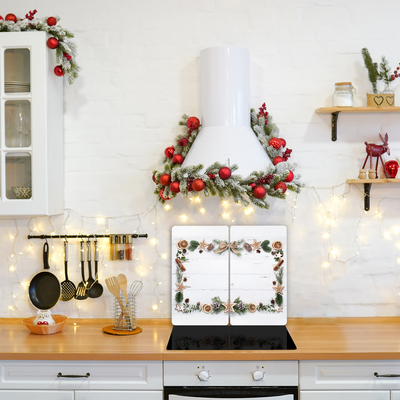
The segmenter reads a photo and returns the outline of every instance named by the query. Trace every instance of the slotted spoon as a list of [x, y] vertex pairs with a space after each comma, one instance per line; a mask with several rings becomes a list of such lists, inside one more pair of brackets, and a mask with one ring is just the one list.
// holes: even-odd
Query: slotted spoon
[[59, 298], [63, 301], [68, 301], [72, 299], [75, 295], [76, 291], [76, 287], [74, 283], [68, 279], [68, 243], [65, 239], [64, 245], [65, 267], [65, 279], [61, 284], [61, 298]]

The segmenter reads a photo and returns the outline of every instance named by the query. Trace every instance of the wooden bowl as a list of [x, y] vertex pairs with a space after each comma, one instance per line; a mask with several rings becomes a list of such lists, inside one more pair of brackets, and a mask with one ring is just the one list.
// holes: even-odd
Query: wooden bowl
[[54, 318], [55, 324], [53, 325], [37, 325], [32, 323], [37, 316], [30, 317], [23, 320], [22, 322], [32, 333], [37, 334], [45, 335], [54, 334], [60, 332], [63, 328], [67, 320], [67, 317], [63, 315], [52, 315], [53, 320]]

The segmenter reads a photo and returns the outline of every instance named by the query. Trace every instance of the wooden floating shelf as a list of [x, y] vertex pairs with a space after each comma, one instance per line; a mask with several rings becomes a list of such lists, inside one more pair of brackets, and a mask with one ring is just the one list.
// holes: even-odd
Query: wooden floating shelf
[[364, 184], [364, 210], [369, 212], [370, 208], [370, 193], [371, 185], [373, 184], [394, 183], [400, 183], [400, 179], [390, 178], [380, 178], [376, 179], [348, 179], [345, 181], [349, 184], [357, 184], [359, 183]]
[[337, 125], [338, 117], [340, 113], [400, 113], [400, 107], [389, 107], [385, 108], [381, 107], [325, 107], [323, 108], [319, 108], [314, 111], [318, 114], [331, 114], [332, 118], [331, 127], [332, 127], [331, 136], [332, 141], [337, 141]]

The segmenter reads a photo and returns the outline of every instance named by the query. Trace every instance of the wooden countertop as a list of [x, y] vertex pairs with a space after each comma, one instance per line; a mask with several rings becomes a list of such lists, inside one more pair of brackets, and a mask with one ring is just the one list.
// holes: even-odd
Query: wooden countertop
[[287, 327], [297, 347], [297, 350], [261, 350], [235, 351], [231, 350], [217, 351], [167, 351], [166, 347], [172, 327], [170, 319], [139, 319], [138, 324], [143, 330], [140, 334], [128, 336], [117, 336], [104, 333], [101, 328], [110, 324], [110, 320], [91, 319], [79, 320], [69, 319], [61, 332], [53, 335], [34, 335], [22, 324], [21, 319], [0, 319], [0, 359], [8, 360], [210, 360], [345, 360], [400, 359], [400, 317], [382, 317], [380, 318], [298, 318], [288, 320]]

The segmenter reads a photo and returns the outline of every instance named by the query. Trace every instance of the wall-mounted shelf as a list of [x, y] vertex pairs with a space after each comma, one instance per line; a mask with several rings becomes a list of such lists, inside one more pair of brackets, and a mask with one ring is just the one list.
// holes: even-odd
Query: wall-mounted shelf
[[357, 184], [359, 183], [364, 184], [364, 210], [369, 212], [370, 208], [370, 192], [371, 186], [372, 184], [393, 183], [400, 183], [400, 179], [384, 178], [380, 179], [348, 179], [346, 182], [349, 184]]
[[332, 118], [332, 130], [331, 137], [332, 141], [337, 141], [337, 124], [339, 113], [372, 113], [376, 112], [381, 113], [400, 113], [400, 107], [392, 107], [388, 108], [378, 107], [326, 107], [324, 108], [319, 108], [314, 111], [318, 114], [331, 114]]

